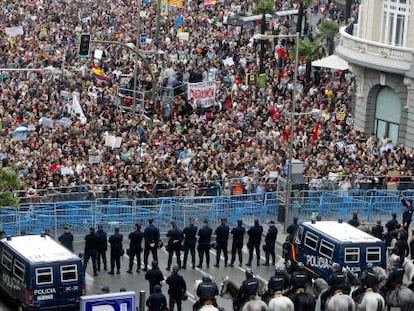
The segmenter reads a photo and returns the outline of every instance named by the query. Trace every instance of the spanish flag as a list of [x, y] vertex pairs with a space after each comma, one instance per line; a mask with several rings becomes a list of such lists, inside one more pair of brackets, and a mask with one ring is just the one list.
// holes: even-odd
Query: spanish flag
[[102, 80], [108, 82], [112, 81], [110, 77], [106, 75], [106, 73], [95, 64], [93, 64], [92, 67], [92, 73], [97, 79]]

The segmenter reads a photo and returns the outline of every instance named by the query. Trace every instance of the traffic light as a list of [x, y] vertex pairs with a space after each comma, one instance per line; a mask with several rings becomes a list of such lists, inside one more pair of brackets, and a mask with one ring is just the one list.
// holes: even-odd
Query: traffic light
[[81, 36], [79, 50], [79, 55], [82, 56], [89, 56], [90, 37], [90, 34], [82, 34]]

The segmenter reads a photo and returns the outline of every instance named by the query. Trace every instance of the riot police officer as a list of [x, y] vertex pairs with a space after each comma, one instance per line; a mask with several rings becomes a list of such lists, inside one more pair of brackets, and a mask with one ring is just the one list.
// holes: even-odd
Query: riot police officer
[[401, 287], [405, 271], [405, 270], [401, 265], [401, 261], [400, 257], [394, 254], [392, 254], [390, 260], [390, 265], [389, 269], [390, 271], [384, 285], [379, 290], [381, 294], [385, 295], [388, 291], [400, 288]]
[[198, 245], [199, 263], [198, 268], [202, 268], [203, 260], [205, 254], [207, 268], [209, 268], [210, 260], [210, 254], [209, 254], [211, 239], [212, 233], [212, 229], [210, 228], [207, 220], [204, 220], [203, 225], [203, 227], [199, 229], [198, 234], [199, 238], [198, 241]]
[[275, 265], [276, 258], [275, 251], [275, 243], [277, 238], [278, 230], [275, 225], [275, 223], [273, 220], [269, 222], [269, 226], [268, 231], [265, 237], [265, 253], [266, 259], [265, 266], [269, 266], [270, 255], [272, 258], [272, 265]]
[[302, 289], [304, 290], [309, 280], [309, 277], [307, 273], [304, 268], [304, 264], [302, 262], [298, 262], [296, 266], [296, 270], [292, 273], [291, 280], [290, 278], [291, 288], [285, 293], [287, 297], [291, 294], [295, 293], [297, 290]]
[[242, 220], [238, 220], [237, 223], [237, 227], [236, 227], [231, 230], [231, 234], [233, 235], [232, 246], [231, 255], [232, 253], [230, 267], [233, 267], [235, 262], [236, 252], [237, 252], [239, 259], [240, 267], [242, 264], [242, 252], [245, 229], [242, 225]]
[[137, 259], [137, 267], [136, 272], [140, 273], [141, 265], [142, 240], [145, 234], [141, 231], [141, 227], [139, 224], [135, 224], [134, 228], [135, 230], [129, 234], [130, 245], [129, 248], [129, 268], [127, 272], [128, 273], [132, 273], [132, 269], [135, 256]]
[[153, 261], [152, 264], [152, 269], [146, 272], [145, 277], [146, 281], [147, 279], [149, 283], [149, 290], [151, 295], [154, 291], [156, 285], [160, 285], [161, 287], [161, 281], [165, 280], [163, 274], [159, 268], [158, 263], [157, 261]]
[[98, 241], [95, 232], [95, 228], [91, 227], [90, 229], [90, 233], [85, 236], [84, 259], [84, 270], [86, 271], [89, 259], [91, 259], [93, 268], [94, 276], [97, 276], [97, 264], [96, 266], [97, 253]]
[[167, 306], [167, 301], [165, 295], [162, 293], [160, 284], [154, 287], [154, 293], [150, 294], [146, 302], [146, 306], [148, 307], [148, 311], [156, 311], [165, 310]]
[[144, 238], [145, 242], [144, 249], [144, 267], [143, 271], [147, 271], [147, 267], [149, 254], [151, 251], [154, 262], [158, 260], [157, 253], [158, 245], [160, 238], [160, 234], [159, 230], [154, 224], [154, 219], [150, 218], [148, 222], [148, 226], [145, 228], [144, 233]]
[[253, 257], [253, 253], [254, 249], [256, 253], [257, 265], [258, 266], [260, 266], [260, 245], [263, 231], [263, 227], [259, 224], [259, 220], [255, 218], [254, 225], [255, 226], [250, 227], [248, 231], [247, 231], [249, 238], [247, 245], [248, 246], [249, 254], [249, 259], [247, 264], [245, 265], [250, 267], [252, 262]]
[[179, 270], [179, 266], [174, 266], [171, 274], [166, 280], [166, 284], [170, 285], [169, 286], [168, 295], [169, 293], [169, 310], [172, 311], [174, 310], [174, 305], [177, 304], [177, 307], [178, 311], [182, 311], [182, 298], [186, 292], [187, 289], [185, 280], [182, 276], [178, 274]]
[[111, 270], [107, 273], [114, 275], [115, 264], [117, 269], [117, 274], [120, 274], [120, 258], [122, 255], [122, 246], [123, 236], [120, 232], [118, 226], [115, 230], [114, 234], [109, 237], [109, 242], [111, 246], [110, 257]]
[[259, 281], [255, 278], [251, 269], [246, 269], [245, 273], [246, 279], [243, 281], [241, 286], [239, 290], [237, 298], [234, 300], [233, 305], [234, 310], [240, 310], [246, 302], [256, 295], [259, 285]]
[[216, 237], [216, 262], [215, 267], [219, 268], [219, 266], [221, 251], [223, 251], [224, 257], [224, 266], [227, 267], [228, 261], [228, 246], [229, 232], [230, 230], [228, 225], [227, 224], [227, 219], [223, 218], [221, 220], [221, 225], [217, 227], [215, 231]]
[[98, 225], [98, 229], [96, 232], [96, 236], [98, 240], [97, 259], [97, 270], [100, 271], [101, 267], [101, 259], [103, 264], [103, 268], [106, 272], [107, 268], [107, 257], [106, 255], [108, 243], [107, 238], [107, 233], [103, 230], [103, 226], [102, 225]]
[[67, 225], [66, 227], [65, 225], [63, 234], [59, 236], [59, 240], [61, 244], [62, 245], [68, 249], [73, 252], [74, 250], [73, 245], [74, 237], [70, 230], [70, 229]]
[[268, 292], [270, 296], [274, 296], [272, 295], [277, 291], [283, 291], [289, 287], [290, 283], [290, 277], [281, 265], [276, 265], [275, 269], [275, 273], [270, 279], [268, 283]]
[[356, 290], [352, 292], [352, 297], [356, 303], [359, 299], [366, 289], [371, 289], [375, 291], [377, 288], [379, 280], [378, 277], [377, 273], [374, 271], [372, 263], [368, 263], [367, 267], [361, 274], [360, 281], [360, 285]]
[[325, 306], [327, 298], [333, 295], [336, 291], [340, 290], [347, 294], [350, 292], [350, 286], [346, 280], [346, 278], [345, 274], [341, 271], [341, 266], [337, 263], [333, 263], [332, 266], [332, 273], [328, 280], [328, 282], [329, 288], [321, 294], [321, 311], [325, 310]]
[[184, 238], [184, 253], [183, 264], [182, 269], [186, 269], [188, 254], [190, 251], [192, 262], [192, 267], [194, 270], [195, 266], [195, 253], [196, 237], [198, 228], [194, 225], [195, 219], [190, 217], [189, 221], [189, 225], [188, 226], [184, 228], [183, 232]]
[[196, 292], [199, 299], [194, 305], [192, 310], [197, 310], [202, 306], [208, 301], [212, 301], [211, 302], [215, 307], [217, 307], [216, 297], [219, 293], [218, 287], [216, 283], [211, 280], [209, 276], [203, 276], [202, 281], [198, 286]]
[[181, 248], [181, 244], [183, 237], [183, 232], [177, 226], [175, 222], [171, 222], [171, 228], [167, 233], [167, 237], [169, 238], [168, 243], [168, 256], [167, 271], [169, 271], [171, 266], [173, 254], [175, 253], [178, 266], [181, 267], [181, 259], [180, 254]]

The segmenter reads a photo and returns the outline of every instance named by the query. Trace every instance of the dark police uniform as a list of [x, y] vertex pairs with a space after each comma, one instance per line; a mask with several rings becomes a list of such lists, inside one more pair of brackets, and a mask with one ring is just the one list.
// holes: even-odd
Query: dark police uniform
[[84, 262], [84, 271], [86, 271], [89, 260], [90, 258], [92, 261], [94, 275], [95, 277], [97, 274], [97, 266], [96, 264], [97, 256], [98, 240], [96, 236], [94, 228], [90, 228], [90, 232], [89, 234], [85, 236], [84, 259], [83, 264]]
[[255, 296], [257, 292], [259, 285], [258, 280], [253, 277], [249, 277], [245, 280], [244, 280], [239, 290], [237, 298], [235, 299], [233, 303], [235, 311], [236, 310], [240, 310], [244, 303], [248, 301], [249, 300], [251, 296]]
[[140, 230], [141, 226], [137, 223], [135, 226], [135, 231], [131, 232], [128, 237], [130, 241], [129, 252], [129, 264], [128, 273], [132, 273], [132, 270], [135, 256], [137, 259], [137, 267], [136, 272], [140, 272], [141, 266], [141, 260], [142, 244], [142, 240], [144, 236], [144, 233]]
[[173, 228], [168, 231], [167, 236], [169, 238], [168, 245], [168, 259], [167, 270], [170, 270], [171, 265], [174, 252], [176, 254], [177, 262], [178, 266], [181, 267], [181, 258], [180, 254], [181, 248], [181, 244], [183, 237], [183, 233], [173, 222], [172, 227]]
[[212, 229], [208, 226], [208, 222], [205, 221], [203, 227], [199, 229], [198, 234], [199, 238], [198, 241], [198, 245], [199, 263], [198, 268], [202, 268], [203, 260], [204, 255], [205, 255], [207, 268], [209, 268], [210, 260], [210, 254], [209, 254], [211, 239], [212, 233]]
[[386, 293], [388, 291], [396, 289], [400, 287], [401, 287], [405, 271], [404, 267], [398, 266], [392, 269], [387, 278], [384, 285], [380, 290], [382, 294]]
[[177, 307], [178, 311], [182, 311], [182, 298], [184, 294], [185, 294], [187, 289], [186, 287], [186, 283], [184, 279], [181, 275], [178, 274], [178, 267], [174, 267], [173, 269], [173, 273], [166, 279], [166, 284], [170, 285], [169, 286], [168, 295], [169, 293], [169, 308], [171, 311], [174, 310], [174, 305], [177, 304]]
[[325, 310], [326, 301], [328, 297], [332, 296], [337, 290], [342, 290], [345, 294], [349, 294], [350, 290], [350, 287], [346, 280], [346, 276], [340, 271], [334, 271], [329, 278], [327, 283], [331, 287], [321, 294], [321, 311]]
[[209, 277], [205, 276], [206, 277], [203, 277], [202, 281], [197, 288], [197, 295], [200, 299], [193, 305], [193, 310], [197, 310], [207, 301], [211, 300], [216, 307], [217, 307], [216, 298], [215, 298], [219, 293], [219, 291], [216, 283], [212, 281]]
[[401, 200], [402, 203], [406, 208], [403, 213], [402, 218], [402, 224], [405, 230], [408, 231], [411, 223], [412, 222], [413, 210], [412, 200], [411, 199], [407, 199], [403, 198]]
[[299, 270], [294, 271], [291, 276], [290, 280], [291, 288], [284, 294], [288, 296], [292, 294], [295, 294], [296, 291], [301, 288], [305, 289], [306, 286], [309, 280], [309, 276], [306, 271], [302, 268], [299, 268]]
[[98, 240], [97, 259], [97, 270], [100, 271], [101, 267], [101, 259], [102, 261], [104, 270], [106, 271], [107, 269], [107, 257], [106, 255], [108, 243], [107, 238], [107, 234], [103, 229], [102, 225], [98, 225], [98, 229], [96, 232], [96, 236]]
[[377, 275], [373, 269], [372, 267], [367, 267], [361, 274], [360, 281], [360, 285], [357, 289], [352, 292], [352, 297], [356, 303], [359, 299], [366, 289], [370, 288], [374, 290], [376, 290], [378, 285], [379, 280]]
[[68, 227], [66, 227], [64, 228], [64, 232], [59, 238], [59, 240], [61, 244], [62, 245], [68, 249], [73, 252], [73, 243], [74, 237], [72, 233], [70, 232]]
[[147, 271], [148, 260], [149, 254], [151, 251], [154, 262], [158, 260], [157, 253], [158, 245], [160, 237], [160, 233], [158, 228], [153, 224], [154, 220], [150, 218], [149, 223], [149, 225], [145, 228], [144, 233], [145, 244], [144, 249], [144, 267], [143, 271]]
[[229, 231], [230, 231], [229, 227], [226, 223], [227, 221], [226, 219], [222, 219], [222, 221], [221, 225], [217, 227], [215, 231], [216, 237], [216, 263], [215, 267], [219, 268], [219, 265], [221, 253], [223, 250], [224, 258], [224, 266], [227, 267], [228, 261], [228, 247]]
[[115, 263], [116, 264], [117, 270], [117, 274], [120, 274], [120, 258], [122, 255], [122, 245], [123, 235], [119, 233], [119, 228], [116, 228], [114, 234], [109, 237], [109, 242], [111, 246], [110, 257], [111, 270], [110, 270], [109, 274], [114, 274]]
[[249, 252], [249, 259], [247, 264], [245, 265], [250, 266], [251, 266], [252, 261], [253, 257], [253, 251], [255, 250], [256, 252], [257, 266], [260, 266], [260, 247], [261, 239], [263, 231], [263, 227], [259, 224], [258, 220], [255, 220], [254, 226], [253, 226], [247, 231], [249, 238], [247, 246], [248, 246]]
[[233, 266], [235, 261], [236, 251], [237, 253], [239, 258], [239, 262], [241, 266], [242, 264], [242, 255], [243, 241], [245, 232], [245, 228], [243, 227], [242, 226], [242, 222], [240, 219], [237, 226], [231, 230], [231, 234], [233, 235], [232, 248], [232, 254], [230, 266]]
[[270, 226], [267, 233], [265, 237], [265, 252], [266, 260], [265, 265], [269, 266], [270, 255], [272, 258], [272, 265], [275, 265], [276, 258], [275, 251], [275, 243], [277, 238], [278, 230], [275, 226], [275, 222], [271, 221]]
[[284, 271], [276, 271], [274, 276], [271, 277], [268, 283], [268, 290], [270, 295], [272, 295], [277, 291], [282, 291], [288, 288], [290, 284], [290, 278], [288, 274]]
[[183, 269], [186, 269], [187, 259], [189, 251], [191, 253], [192, 263], [192, 267], [194, 270], [195, 266], [195, 253], [196, 237], [198, 228], [194, 224], [194, 219], [190, 219], [190, 223], [189, 226], [185, 227], [183, 231], [184, 237], [184, 248]]
[[165, 311], [165, 310], [167, 306], [167, 301], [165, 296], [161, 291], [161, 287], [157, 287], [156, 291], [148, 297], [147, 301], [146, 302], [146, 306], [148, 307], [148, 311]]
[[165, 280], [164, 279], [163, 273], [161, 271], [158, 266], [158, 263], [154, 261], [152, 264], [152, 269], [146, 272], [145, 277], [145, 279], [149, 281], [149, 288], [150, 294], [154, 293], [155, 286], [157, 285], [161, 285], [161, 281]]

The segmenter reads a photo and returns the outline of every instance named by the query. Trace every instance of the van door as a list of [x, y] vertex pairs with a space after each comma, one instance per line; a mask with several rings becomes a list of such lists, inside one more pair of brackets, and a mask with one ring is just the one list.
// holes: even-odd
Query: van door
[[57, 293], [56, 298], [59, 305], [67, 305], [76, 304], [80, 302], [80, 297], [84, 288], [84, 283], [83, 268], [80, 262], [65, 263], [61, 263], [59, 266], [55, 267], [57, 277], [56, 281]]
[[55, 266], [49, 265], [37, 266], [33, 268], [34, 272], [34, 279], [31, 283], [31, 286], [33, 289], [31, 302], [37, 307], [43, 307], [54, 306], [56, 305], [55, 301], [57, 290], [55, 284], [56, 277], [54, 271]]

